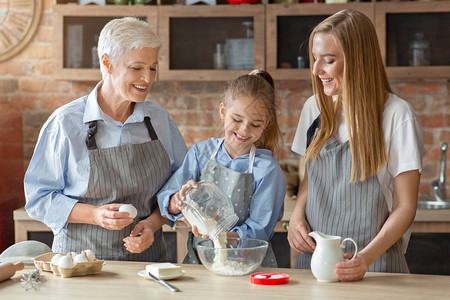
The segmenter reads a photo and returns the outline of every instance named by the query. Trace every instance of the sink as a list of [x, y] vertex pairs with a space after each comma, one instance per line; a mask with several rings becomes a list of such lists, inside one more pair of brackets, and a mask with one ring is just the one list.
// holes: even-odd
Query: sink
[[450, 201], [419, 201], [418, 204], [417, 208], [420, 209], [450, 209]]
[[430, 196], [431, 197], [419, 197], [418, 205], [417, 208], [420, 209], [450, 209], [450, 201], [438, 201], [434, 199]]
[[443, 143], [441, 147], [441, 153], [439, 178], [432, 181], [431, 185], [433, 190], [433, 196], [429, 195], [430, 196], [423, 196], [419, 197], [418, 205], [418, 209], [450, 209], [450, 199], [446, 197], [446, 186], [445, 182], [446, 164], [446, 154], [448, 147], [448, 143]]

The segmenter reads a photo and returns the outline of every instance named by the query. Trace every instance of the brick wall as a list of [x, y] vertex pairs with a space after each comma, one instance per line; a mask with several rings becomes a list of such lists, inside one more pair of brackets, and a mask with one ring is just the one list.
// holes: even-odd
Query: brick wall
[[21, 111], [13, 104], [6, 102], [0, 102], [0, 229], [0, 253], [14, 242], [13, 211], [25, 204], [22, 188], [23, 184], [23, 149], [22, 122]]
[[[11, 102], [21, 109], [23, 120], [24, 164], [25, 170], [32, 153], [40, 127], [54, 109], [89, 92], [95, 84], [94, 82], [70, 82], [53, 80], [51, 60], [52, 56], [52, 0], [44, 0], [44, 10], [37, 33], [28, 46], [13, 58], [0, 64], [0, 102]], [[450, 142], [450, 112], [449, 81], [446, 79], [396, 80], [391, 81], [395, 93], [409, 101], [417, 113], [424, 128], [425, 141], [424, 166], [420, 190], [420, 194], [429, 194], [431, 190], [430, 184], [432, 180], [438, 177], [438, 173], [441, 143], [445, 141]], [[218, 105], [224, 82], [156, 82], [151, 92], [153, 100], [169, 110], [180, 128], [188, 146], [199, 140], [221, 135]], [[310, 81], [276, 81], [280, 109], [279, 120], [284, 137], [285, 144], [281, 157], [281, 162], [297, 163], [297, 156], [289, 150], [303, 104], [312, 92]], [[450, 179], [450, 165], [446, 177]], [[450, 153], [447, 158], [450, 162]]]

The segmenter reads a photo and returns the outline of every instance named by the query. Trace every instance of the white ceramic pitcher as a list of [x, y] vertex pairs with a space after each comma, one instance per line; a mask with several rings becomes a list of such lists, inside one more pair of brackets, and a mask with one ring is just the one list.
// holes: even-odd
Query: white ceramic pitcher
[[312, 256], [311, 263], [311, 270], [316, 279], [321, 282], [333, 282], [339, 280], [335, 272], [337, 262], [345, 261], [343, 251], [345, 241], [351, 241], [355, 246], [355, 252], [351, 260], [355, 258], [358, 251], [356, 242], [350, 238], [346, 238], [341, 242], [341, 236], [335, 236], [327, 235], [317, 231], [309, 232], [309, 235], [316, 240], [316, 247]]

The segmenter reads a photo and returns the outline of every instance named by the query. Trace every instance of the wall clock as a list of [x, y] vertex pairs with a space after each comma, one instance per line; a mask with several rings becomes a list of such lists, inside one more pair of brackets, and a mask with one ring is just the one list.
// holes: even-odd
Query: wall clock
[[41, 14], [42, 6], [42, 0], [0, 0], [0, 62], [8, 59], [19, 52], [30, 41], [38, 26]]

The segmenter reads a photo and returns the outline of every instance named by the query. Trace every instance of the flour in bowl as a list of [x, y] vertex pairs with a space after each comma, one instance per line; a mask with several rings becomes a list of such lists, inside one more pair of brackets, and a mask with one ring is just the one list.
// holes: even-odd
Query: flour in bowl
[[252, 269], [255, 267], [251, 265], [247, 265], [237, 261], [229, 261], [226, 247], [227, 237], [226, 232], [223, 232], [211, 238], [214, 244], [215, 252], [214, 263], [213, 261], [212, 269], [215, 273], [223, 275], [244, 275], [252, 271]]
[[182, 209], [182, 212], [184, 216], [192, 226], [196, 226], [200, 234], [209, 236], [213, 242], [214, 248], [214, 259], [211, 268], [215, 273], [223, 275], [244, 275], [252, 271], [254, 267], [253, 265], [247, 265], [238, 261], [230, 261], [228, 257], [227, 242], [227, 232], [223, 230], [223, 221], [221, 225], [217, 220], [206, 214], [203, 211], [196, 202], [190, 201], [185, 203]]

